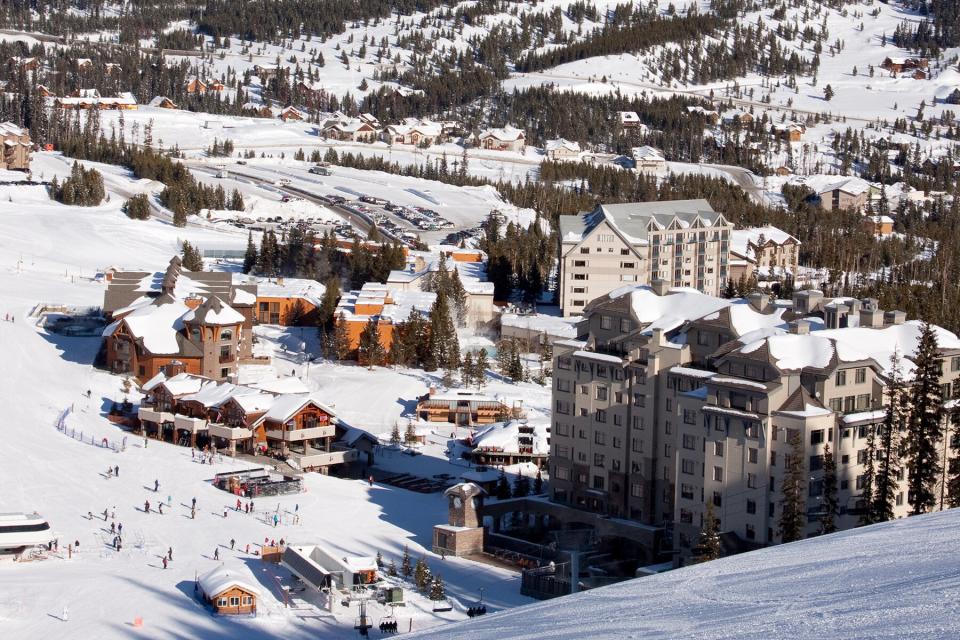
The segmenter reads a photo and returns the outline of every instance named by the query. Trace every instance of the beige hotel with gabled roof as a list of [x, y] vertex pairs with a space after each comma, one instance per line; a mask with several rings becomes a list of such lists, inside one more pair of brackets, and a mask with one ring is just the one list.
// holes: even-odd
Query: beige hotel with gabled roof
[[719, 295], [728, 278], [731, 225], [722, 214], [715, 212], [705, 199], [598, 205], [594, 210], [575, 216], [560, 216], [561, 268], [560, 304], [565, 317], [582, 314], [588, 302], [624, 286], [649, 284], [656, 279], [665, 279], [670, 286], [694, 288], [710, 295]]

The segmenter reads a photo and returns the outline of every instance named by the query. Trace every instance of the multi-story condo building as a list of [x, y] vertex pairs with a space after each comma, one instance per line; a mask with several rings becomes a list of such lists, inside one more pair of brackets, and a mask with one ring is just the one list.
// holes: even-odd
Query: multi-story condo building
[[737, 283], [741, 278], [748, 279], [754, 274], [759, 281], [781, 279], [787, 277], [796, 277], [798, 270], [800, 242], [793, 236], [775, 227], [767, 226], [733, 230], [731, 236], [731, 249], [729, 279]]
[[[561, 341], [554, 345], [554, 415], [551, 433], [551, 498], [556, 502], [668, 529], [680, 559], [689, 555], [697, 539], [708, 501], [712, 502], [729, 550], [778, 543], [785, 457], [794, 455], [788, 435], [800, 434], [808, 518], [805, 534], [815, 534], [823, 508], [824, 446], [829, 443], [837, 464], [839, 505], [838, 528], [855, 527], [861, 514], [867, 438], [884, 419], [885, 389], [894, 352], [902, 356], [902, 367], [909, 376], [922, 327], [918, 321], [905, 322], [903, 312], [880, 312], [874, 300], [824, 300], [820, 292], [798, 292], [793, 305], [773, 306], [762, 293], [745, 300], [724, 300], [687, 289], [672, 289], [657, 281], [653, 287], [634, 287], [597, 300], [585, 309], [590, 333], [587, 342]], [[937, 327], [938, 344], [944, 363], [941, 382], [947, 398], [960, 394], [960, 338]], [[897, 490], [896, 515], [907, 515], [910, 507], [904, 479]], [[940, 444], [944, 460], [954, 457], [953, 442], [945, 438]]]
[[719, 295], [728, 278], [731, 224], [721, 214], [714, 211], [705, 199], [599, 205], [591, 212], [560, 218], [561, 274], [560, 303], [565, 317], [582, 314], [591, 301], [624, 286], [649, 284], [655, 279], [663, 279], [673, 286], [691, 287], [712, 295]]

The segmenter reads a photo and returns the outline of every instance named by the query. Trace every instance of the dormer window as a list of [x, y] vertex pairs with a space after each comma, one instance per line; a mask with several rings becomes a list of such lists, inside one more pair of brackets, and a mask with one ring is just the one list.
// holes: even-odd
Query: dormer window
[[202, 336], [200, 327], [193, 327], [190, 331], [191, 340], [198, 343], [202, 341]]
[[233, 337], [233, 331], [228, 329], [222, 331], [220, 335], [222, 342], [228, 342], [232, 341]]

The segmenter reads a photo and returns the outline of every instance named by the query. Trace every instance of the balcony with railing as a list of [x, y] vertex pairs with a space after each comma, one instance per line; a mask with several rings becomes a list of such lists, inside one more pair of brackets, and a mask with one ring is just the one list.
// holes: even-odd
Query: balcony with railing
[[163, 411], [153, 407], [141, 405], [138, 409], [138, 418], [142, 421], [160, 424], [167, 422], [173, 422], [175, 418], [174, 414], [167, 411]]
[[307, 447], [307, 454], [292, 453], [287, 454], [294, 460], [295, 460], [301, 469], [316, 467], [320, 467], [353, 462], [359, 459], [359, 451], [352, 449], [346, 449], [330, 451], [323, 451]]
[[174, 425], [177, 430], [185, 430], [191, 433], [196, 433], [207, 430], [207, 420], [203, 419], [180, 415], [174, 415]]
[[214, 423], [208, 424], [208, 435], [222, 438], [233, 441], [242, 440], [250, 437], [251, 433], [249, 429], [245, 427], [240, 427], [219, 423]]
[[301, 429], [283, 430], [273, 430], [265, 432], [267, 439], [278, 440], [289, 442], [298, 442], [317, 438], [334, 437], [336, 432], [333, 425], [320, 426]]
[[219, 362], [222, 364], [229, 363], [234, 361], [236, 357], [234, 353], [221, 353], [219, 357]]

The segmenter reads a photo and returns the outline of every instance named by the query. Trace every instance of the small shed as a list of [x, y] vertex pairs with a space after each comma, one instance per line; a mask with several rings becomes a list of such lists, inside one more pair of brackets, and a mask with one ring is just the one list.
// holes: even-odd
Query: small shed
[[221, 566], [199, 577], [197, 581], [197, 589], [199, 596], [213, 607], [216, 613], [226, 615], [255, 614], [257, 602], [261, 592], [247, 580], [239, 576], [234, 572]]

